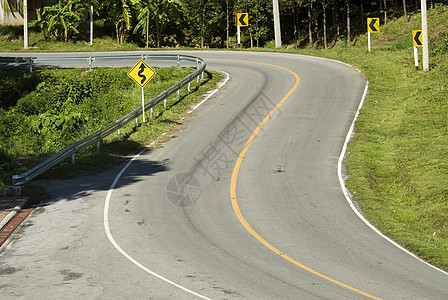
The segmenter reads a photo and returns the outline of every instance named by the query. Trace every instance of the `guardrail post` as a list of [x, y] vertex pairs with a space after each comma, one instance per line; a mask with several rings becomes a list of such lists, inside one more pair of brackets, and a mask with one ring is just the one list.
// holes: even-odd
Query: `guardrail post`
[[91, 71], [92, 67], [92, 57], [89, 57], [89, 71]]
[[33, 58], [30, 58], [29, 66], [30, 68], [30, 74], [33, 70]]
[[205, 79], [204, 78], [204, 72], [201, 72], [201, 80]]
[[167, 100], [165, 97], [164, 102], [164, 108], [166, 108], [167, 104]]
[[153, 116], [153, 109], [151, 106], [150, 111], [150, 117], [152, 120]]
[[177, 96], [180, 97], [180, 90], [178, 88], [177, 92]]
[[190, 81], [188, 84], [188, 92], [192, 91], [191, 90], [190, 87], [191, 83]]
[[72, 165], [75, 165], [75, 154], [74, 152], [71, 156], [72, 160]]
[[180, 57], [181, 56], [177, 55], [177, 66], [180, 67]]
[[12, 184], [14, 187], [17, 183], [19, 179], [19, 176], [17, 175], [13, 175], [12, 178]]
[[117, 131], [117, 137], [119, 141], [120, 139], [120, 128], [118, 128]]
[[96, 148], [97, 152], [100, 152], [100, 141], [97, 141], [96, 144]]

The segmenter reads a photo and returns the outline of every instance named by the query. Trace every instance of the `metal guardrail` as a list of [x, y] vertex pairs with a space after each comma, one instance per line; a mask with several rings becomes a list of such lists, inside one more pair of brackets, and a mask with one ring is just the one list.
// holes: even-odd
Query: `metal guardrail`
[[[93, 62], [118, 60], [136, 60], [141, 59], [155, 61], [176, 61], [178, 66], [183, 62], [190, 62], [196, 64], [196, 70], [163, 92], [146, 102], [144, 106], [145, 110], [153, 107], [173, 94], [177, 92], [183, 87], [195, 79], [199, 82], [199, 76], [203, 76], [206, 65], [202, 59], [195, 57], [183, 55], [128, 55], [126, 56], [112, 56], [90, 57], [76, 57], [66, 58], [60, 57], [38, 58], [23, 58], [28, 60], [31, 71], [34, 64], [43, 63], [50, 63], [54, 64], [58, 62], [88, 62], [90, 70], [92, 67]], [[119, 129], [133, 120], [142, 114], [142, 108], [141, 106], [126, 115], [93, 134], [73, 143], [55, 155], [24, 173], [12, 176], [12, 184], [15, 186], [23, 185], [69, 157], [74, 158], [74, 154], [78, 151], [96, 143], [98, 148], [100, 140], [116, 131], [119, 132]]]

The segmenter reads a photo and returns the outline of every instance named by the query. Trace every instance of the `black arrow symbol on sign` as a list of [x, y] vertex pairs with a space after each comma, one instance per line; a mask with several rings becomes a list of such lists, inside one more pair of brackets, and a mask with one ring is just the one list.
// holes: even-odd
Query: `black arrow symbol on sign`
[[372, 32], [376, 32], [377, 30], [376, 26], [375, 28], [375, 23], [376, 23], [378, 19], [372, 19], [370, 23], [369, 22], [369, 26]]
[[414, 39], [417, 45], [421, 46], [422, 44], [422, 42], [420, 40], [421, 32], [419, 31], [417, 31], [415, 35]]
[[141, 85], [142, 83], [143, 85], [146, 80], [146, 76], [143, 73], [146, 67], [143, 62], [142, 64], [141, 62], [140, 68], [139, 66], [140, 70], [137, 74], [141, 79], [142, 77], [141, 81]]
[[246, 26], [247, 25], [244, 20], [244, 19], [246, 16], [246, 14], [241, 14], [240, 19], [239, 17], [239, 22], [242, 26]]

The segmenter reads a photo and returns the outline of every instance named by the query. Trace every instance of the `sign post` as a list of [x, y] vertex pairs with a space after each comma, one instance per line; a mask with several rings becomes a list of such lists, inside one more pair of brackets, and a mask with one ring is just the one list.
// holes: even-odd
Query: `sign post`
[[141, 87], [142, 101], [142, 108], [143, 122], [145, 122], [144, 92], [144, 88], [149, 81], [156, 75], [156, 73], [145, 61], [141, 59], [134, 66], [128, 73], [128, 76], [136, 83]]
[[238, 47], [240, 46], [241, 40], [240, 36], [241, 34], [240, 27], [245, 27], [249, 26], [248, 17], [248, 13], [236, 13], [236, 20], [235, 18], [237, 29], [237, 39]]
[[376, 33], [380, 32], [379, 22], [379, 18], [367, 18], [367, 22], [368, 38], [368, 49], [370, 53], [371, 51], [371, 33]]
[[414, 53], [414, 56], [415, 66], [417, 70], [419, 65], [418, 56], [418, 47], [422, 47], [423, 46], [422, 39], [422, 30], [413, 30], [412, 33]]
[[240, 26], [237, 26], [237, 40], [238, 48], [239, 48], [241, 40], [240, 39], [241, 30], [240, 32]]

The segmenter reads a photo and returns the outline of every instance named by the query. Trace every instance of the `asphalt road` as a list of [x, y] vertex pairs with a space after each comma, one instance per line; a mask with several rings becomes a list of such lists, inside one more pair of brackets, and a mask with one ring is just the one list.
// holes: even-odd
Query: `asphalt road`
[[64, 181], [45, 182], [52, 198], [30, 218], [20, 233], [0, 255], [0, 298], [47, 299], [75, 298], [126, 299], [234, 299], [448, 299], [448, 275], [425, 264], [399, 249], [372, 230], [349, 207], [339, 183], [337, 172], [338, 159], [367, 82], [357, 71], [343, 64], [309, 57], [285, 54], [216, 52], [192, 52], [205, 59], [209, 68], [227, 72], [230, 76], [228, 83], [208, 101], [193, 112], [194, 116], [185, 120], [188, 129], [172, 134], [178, 136], [160, 148], [146, 150], [127, 164], [100, 174]]

